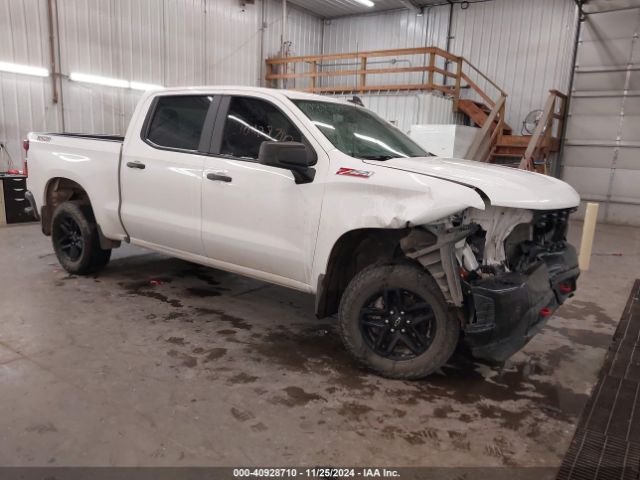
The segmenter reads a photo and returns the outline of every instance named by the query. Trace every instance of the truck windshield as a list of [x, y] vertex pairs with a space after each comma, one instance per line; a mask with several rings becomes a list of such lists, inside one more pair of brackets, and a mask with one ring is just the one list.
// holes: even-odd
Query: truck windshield
[[393, 158], [424, 157], [430, 155], [406, 135], [377, 116], [364, 108], [337, 103], [308, 100], [292, 100], [302, 111], [321, 131], [330, 142], [338, 149], [344, 153], [355, 158], [377, 160], [387, 160]]

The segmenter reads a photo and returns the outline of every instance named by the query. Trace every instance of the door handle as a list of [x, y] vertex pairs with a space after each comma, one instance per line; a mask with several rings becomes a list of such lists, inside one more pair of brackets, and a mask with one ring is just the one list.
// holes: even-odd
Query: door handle
[[146, 165], [142, 163], [138, 162], [127, 162], [126, 164], [128, 168], [145, 169], [146, 167]]
[[217, 181], [227, 182], [227, 183], [232, 181], [231, 177], [226, 175], [213, 173], [208, 173], [207, 175], [207, 179]]

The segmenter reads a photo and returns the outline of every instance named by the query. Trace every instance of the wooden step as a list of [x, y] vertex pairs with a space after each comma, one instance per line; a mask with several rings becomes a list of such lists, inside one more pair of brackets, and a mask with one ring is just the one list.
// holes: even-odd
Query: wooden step
[[526, 147], [511, 147], [499, 146], [499, 145], [495, 147], [495, 153], [500, 154], [515, 156], [523, 156], [526, 151]]
[[517, 153], [503, 152], [495, 152], [491, 155], [495, 157], [512, 158], [521, 158], [522, 154]]
[[[483, 126], [491, 111], [491, 110], [487, 105], [467, 99], [460, 99], [458, 102], [458, 110], [467, 115], [474, 124], [479, 127]], [[506, 135], [511, 135], [512, 131], [511, 127], [505, 123], [503, 129], [503, 133]]]
[[[502, 150], [515, 151], [515, 149], [521, 149], [523, 154], [531, 142], [532, 136], [503, 135], [496, 146], [496, 148]], [[540, 144], [540, 148], [548, 148], [551, 153], [558, 152], [560, 148], [560, 140], [551, 138], [550, 141], [544, 138]]]
[[505, 135], [501, 137], [498, 145], [508, 147], [523, 147], [526, 149], [530, 142], [532, 137], [531, 136], [511, 135]]

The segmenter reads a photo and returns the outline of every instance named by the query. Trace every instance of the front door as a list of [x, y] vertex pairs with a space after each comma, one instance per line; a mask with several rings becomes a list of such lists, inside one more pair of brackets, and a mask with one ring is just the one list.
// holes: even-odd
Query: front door
[[[286, 280], [309, 284], [322, 199], [322, 187], [319, 181], [306, 184], [296, 184], [292, 173], [288, 170], [257, 163], [260, 146], [264, 141], [307, 141], [286, 113], [287, 105], [277, 105], [265, 99], [246, 96], [224, 97], [221, 103], [212, 144], [213, 154], [205, 159], [202, 192], [202, 235], [206, 255], [216, 260], [271, 275], [270, 281], [287, 284]], [[317, 148], [318, 156], [317, 169], [328, 161]]]

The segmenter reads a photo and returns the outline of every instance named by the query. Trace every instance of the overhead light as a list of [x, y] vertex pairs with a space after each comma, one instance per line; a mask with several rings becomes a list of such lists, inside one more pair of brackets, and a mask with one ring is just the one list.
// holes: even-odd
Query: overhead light
[[71, 72], [69, 76], [70, 80], [79, 82], [90, 83], [100, 85], [115, 87], [125, 88], [129, 88], [129, 82], [126, 80], [112, 78], [85, 74], [75, 72]]
[[358, 3], [368, 7], [372, 7], [375, 6], [374, 2], [370, 0], [353, 0], [356, 1]]
[[5, 62], [0, 62], [0, 71], [36, 76], [45, 77], [49, 76], [49, 71], [44, 68], [17, 64]]
[[151, 84], [120, 79], [99, 76], [79, 73], [77, 72], [71, 72], [69, 76], [70, 80], [74, 81], [121, 88], [129, 88], [137, 90], [157, 90], [165, 88], [160, 85]]
[[131, 89], [147, 91], [148, 90], [159, 90], [164, 88], [163, 86], [159, 85], [145, 83], [132, 81], [130, 83], [130, 87]]

